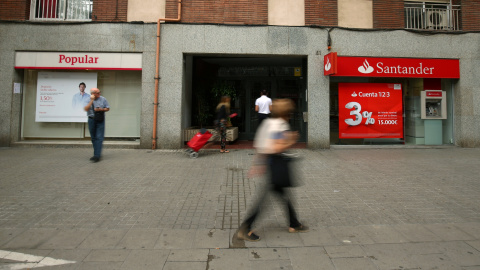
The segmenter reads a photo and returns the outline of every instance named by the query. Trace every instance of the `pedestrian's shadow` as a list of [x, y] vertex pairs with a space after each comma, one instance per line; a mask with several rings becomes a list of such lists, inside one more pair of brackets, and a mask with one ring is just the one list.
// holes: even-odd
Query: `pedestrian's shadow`
[[246, 248], [245, 241], [245, 240], [238, 238], [238, 233], [239, 229], [237, 229], [233, 234], [231, 241], [230, 248]]

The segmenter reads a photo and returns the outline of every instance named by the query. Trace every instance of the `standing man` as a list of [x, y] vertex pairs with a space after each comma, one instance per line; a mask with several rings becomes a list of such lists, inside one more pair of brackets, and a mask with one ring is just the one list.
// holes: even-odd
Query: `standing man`
[[89, 95], [86, 93], [85, 92], [86, 86], [84, 82], [82, 82], [79, 84], [79, 88], [80, 92], [75, 94], [72, 99], [72, 107], [75, 109], [81, 109], [85, 107], [83, 106], [86, 106], [90, 100], [90, 95]]
[[271, 112], [272, 106], [272, 100], [268, 97], [267, 96], [267, 92], [265, 89], [260, 92], [261, 96], [260, 98], [256, 99], [255, 106], [255, 110], [258, 114], [259, 123], [258, 126], [260, 126], [260, 125], [264, 119], [268, 118]]
[[94, 156], [89, 159], [93, 162], [98, 162], [100, 159], [104, 137], [105, 125], [105, 118], [104, 113], [109, 111], [110, 109], [109, 105], [106, 99], [102, 96], [100, 96], [100, 90], [97, 88], [92, 88], [90, 91], [91, 95], [90, 98], [90, 102], [83, 108], [87, 112], [88, 120], [88, 125], [92, 143], [94, 150]]

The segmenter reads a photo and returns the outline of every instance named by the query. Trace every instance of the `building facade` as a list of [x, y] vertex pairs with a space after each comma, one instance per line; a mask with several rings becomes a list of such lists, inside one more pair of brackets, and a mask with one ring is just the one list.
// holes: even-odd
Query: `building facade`
[[[30, 0], [0, 2], [0, 83], [0, 91], [5, 101], [0, 108], [3, 116], [0, 120], [0, 147], [55, 139], [75, 142], [89, 139], [82, 117], [73, 112], [71, 95], [79, 93], [79, 83], [85, 81], [87, 90], [94, 86], [100, 88], [112, 107], [107, 117], [106, 140], [132, 143], [134, 147], [172, 149], [181, 148], [188, 139], [185, 131], [193, 127], [211, 125], [212, 111], [220, 95], [227, 93], [233, 97], [231, 109], [239, 115], [231, 122], [238, 130], [239, 139], [252, 139], [258, 123], [252, 105], [262, 89], [266, 89], [272, 98], [291, 98], [298, 105], [290, 123], [310, 148], [326, 148], [339, 144], [456, 145], [466, 147], [480, 147], [480, 111], [475, 104], [480, 98], [478, 74], [480, 68], [480, 5], [475, 0], [429, 1], [275, 0], [255, 0], [219, 1], [191, 0], [175, 1], [105, 0], [100, 1]], [[355, 100], [344, 99], [350, 87], [370, 93], [362, 103], [363, 111], [354, 106], [345, 111], [346, 104]], [[396, 106], [383, 108], [386, 99], [375, 99], [373, 89], [378, 86], [384, 87], [379, 93], [395, 94]], [[366, 72], [354, 73], [344, 71], [348, 64]], [[348, 121], [360, 121], [361, 131], [351, 124], [344, 126]], [[338, 69], [332, 73], [330, 64]], [[354, 118], [357, 108], [360, 118]]]

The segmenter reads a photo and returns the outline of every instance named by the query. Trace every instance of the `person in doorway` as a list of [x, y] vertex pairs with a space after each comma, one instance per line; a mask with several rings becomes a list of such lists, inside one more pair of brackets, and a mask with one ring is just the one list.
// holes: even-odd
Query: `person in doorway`
[[94, 155], [89, 159], [93, 162], [97, 162], [100, 161], [104, 137], [105, 127], [105, 112], [109, 112], [110, 108], [108, 101], [104, 97], [100, 95], [100, 90], [97, 88], [92, 88], [90, 91], [91, 94], [89, 103], [83, 108], [87, 112], [88, 120], [88, 125], [92, 143], [94, 151]]
[[220, 143], [221, 147], [220, 152], [223, 153], [229, 153], [229, 150], [226, 150], [226, 138], [227, 120], [230, 113], [230, 104], [231, 98], [228, 96], [223, 96], [220, 101], [216, 108], [217, 115], [216, 117], [215, 124], [217, 133], [215, 137], [218, 138], [219, 135], [220, 137]]
[[266, 193], [259, 196], [259, 200], [251, 210], [251, 214], [244, 220], [237, 233], [237, 238], [249, 241], [257, 241], [261, 238], [253, 232], [252, 226], [259, 213], [269, 191], [279, 196], [286, 204], [289, 221], [288, 231], [291, 233], [308, 231], [308, 227], [299, 222], [288, 192], [286, 188], [294, 186], [291, 171], [291, 158], [284, 152], [297, 142], [299, 136], [298, 132], [289, 131], [290, 129], [288, 122], [290, 114], [294, 111], [294, 104], [292, 100], [288, 99], [278, 99], [273, 101], [272, 112], [273, 118], [266, 119], [258, 129], [255, 138], [254, 145], [257, 154], [254, 163], [250, 169], [249, 173], [249, 177], [261, 175], [268, 170], [269, 184], [269, 188]]
[[86, 84], [83, 82], [82, 81], [79, 85], [79, 92], [75, 94], [74, 95], [72, 99], [72, 107], [77, 110], [77, 109], [81, 109], [80, 110], [86, 106], [90, 100], [90, 94], [89, 96], [86, 92], [85, 94]]
[[262, 123], [264, 119], [268, 118], [271, 112], [272, 106], [272, 100], [266, 95], [268, 94], [266, 90], [265, 89], [260, 92], [261, 97], [256, 99], [255, 104], [255, 111], [257, 112], [258, 116], [258, 127]]

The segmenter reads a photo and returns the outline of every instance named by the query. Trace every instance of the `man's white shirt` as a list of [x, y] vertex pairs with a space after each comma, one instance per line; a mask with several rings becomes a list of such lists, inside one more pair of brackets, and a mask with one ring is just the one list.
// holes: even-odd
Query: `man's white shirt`
[[265, 114], [270, 114], [270, 107], [272, 104], [272, 100], [265, 95], [262, 95], [261, 97], [256, 100], [255, 105], [259, 107], [258, 113]]

